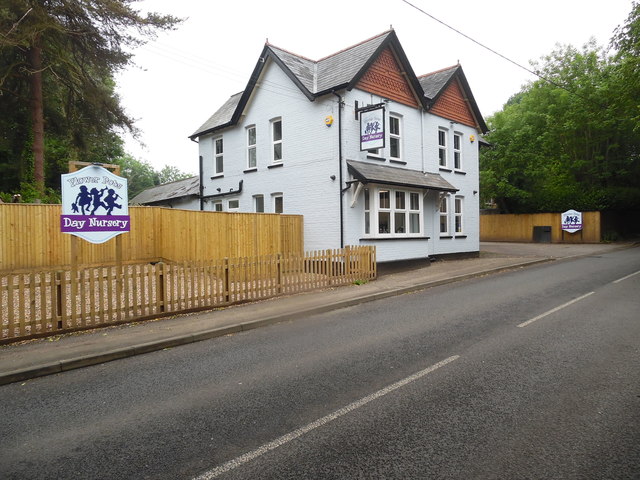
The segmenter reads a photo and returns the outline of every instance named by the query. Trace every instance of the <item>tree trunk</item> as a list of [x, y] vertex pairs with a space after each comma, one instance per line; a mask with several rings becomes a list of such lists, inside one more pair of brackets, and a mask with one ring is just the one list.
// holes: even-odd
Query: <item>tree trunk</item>
[[33, 45], [29, 51], [29, 58], [31, 65], [31, 108], [33, 135], [33, 144], [32, 149], [34, 157], [34, 177], [35, 185], [41, 197], [44, 196], [45, 183], [44, 178], [44, 127], [43, 104], [42, 79], [42, 51], [39, 40], [37, 38]]

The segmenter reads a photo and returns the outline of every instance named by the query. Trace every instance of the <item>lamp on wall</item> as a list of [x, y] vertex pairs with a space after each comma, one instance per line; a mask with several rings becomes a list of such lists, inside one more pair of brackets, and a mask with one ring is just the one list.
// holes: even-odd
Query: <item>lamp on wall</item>
[[475, 140], [475, 135], [470, 135], [469, 139], [472, 144]]

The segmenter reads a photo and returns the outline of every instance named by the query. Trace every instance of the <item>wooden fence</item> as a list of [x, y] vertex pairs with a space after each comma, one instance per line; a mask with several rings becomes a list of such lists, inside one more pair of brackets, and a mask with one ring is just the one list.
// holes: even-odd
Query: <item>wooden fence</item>
[[102, 266], [73, 269], [52, 269], [19, 273], [0, 274], [0, 343], [8, 343], [24, 339], [45, 336], [162, 316], [201, 310], [292, 293], [374, 279], [376, 275], [375, 247], [359, 246], [335, 250], [318, 251], [299, 255], [281, 254], [231, 258], [219, 260], [176, 263], [170, 262]]
[[496, 214], [480, 216], [480, 241], [511, 242], [534, 242], [533, 232], [535, 227], [551, 227], [550, 237], [551, 243], [599, 243], [601, 239], [601, 217], [600, 212], [582, 212], [583, 229], [573, 234], [561, 231], [561, 213], [523, 214]]
[[[153, 207], [130, 207], [131, 231], [121, 235], [123, 262], [140, 263], [154, 261], [204, 261], [217, 258], [255, 256], [282, 253], [300, 254], [304, 251], [303, 218], [298, 215], [287, 215], [192, 211]], [[0, 272], [10, 272], [22, 269], [58, 267], [71, 265], [71, 235], [60, 232], [61, 205], [13, 204], [0, 204]], [[82, 240], [78, 242], [76, 262], [80, 265], [98, 265], [116, 263], [116, 238], [101, 244], [93, 244]]]

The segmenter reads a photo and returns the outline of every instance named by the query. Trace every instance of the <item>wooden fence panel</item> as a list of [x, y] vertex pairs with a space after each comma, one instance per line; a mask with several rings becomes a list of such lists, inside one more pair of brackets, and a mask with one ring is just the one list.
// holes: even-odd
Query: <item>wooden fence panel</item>
[[28, 338], [109, 325], [163, 315], [211, 308], [287, 294], [369, 280], [376, 278], [375, 247], [359, 246], [336, 250], [309, 252], [300, 255], [286, 254], [251, 256], [192, 262], [170, 263], [165, 262], [87, 267], [0, 274], [0, 344]]
[[572, 234], [561, 231], [561, 213], [523, 214], [480, 215], [480, 241], [513, 242], [533, 242], [533, 228], [537, 226], [551, 226], [551, 243], [599, 243], [601, 239], [601, 217], [600, 212], [582, 212], [583, 227], [581, 231]]
[[[303, 217], [295, 215], [258, 214], [190, 211], [151, 207], [130, 207], [131, 231], [119, 236], [122, 243], [122, 261], [129, 263], [154, 262], [162, 259], [173, 262], [202, 261], [226, 257], [233, 258], [289, 252], [299, 254], [303, 253]], [[71, 235], [60, 233], [60, 221], [61, 207], [57, 205], [15, 204], [0, 204], [0, 272], [38, 268], [61, 267], [71, 264]], [[94, 244], [81, 240], [77, 241], [77, 265], [115, 264], [116, 259], [116, 238], [101, 244]]]

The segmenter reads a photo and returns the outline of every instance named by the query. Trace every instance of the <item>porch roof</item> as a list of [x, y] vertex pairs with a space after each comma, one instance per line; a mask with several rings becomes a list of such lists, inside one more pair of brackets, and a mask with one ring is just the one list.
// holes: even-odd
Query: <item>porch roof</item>
[[421, 171], [375, 164], [351, 160], [347, 160], [348, 171], [359, 181], [364, 184], [371, 183], [417, 188], [445, 192], [456, 192], [459, 191], [439, 174], [435, 173], [426, 173]]

